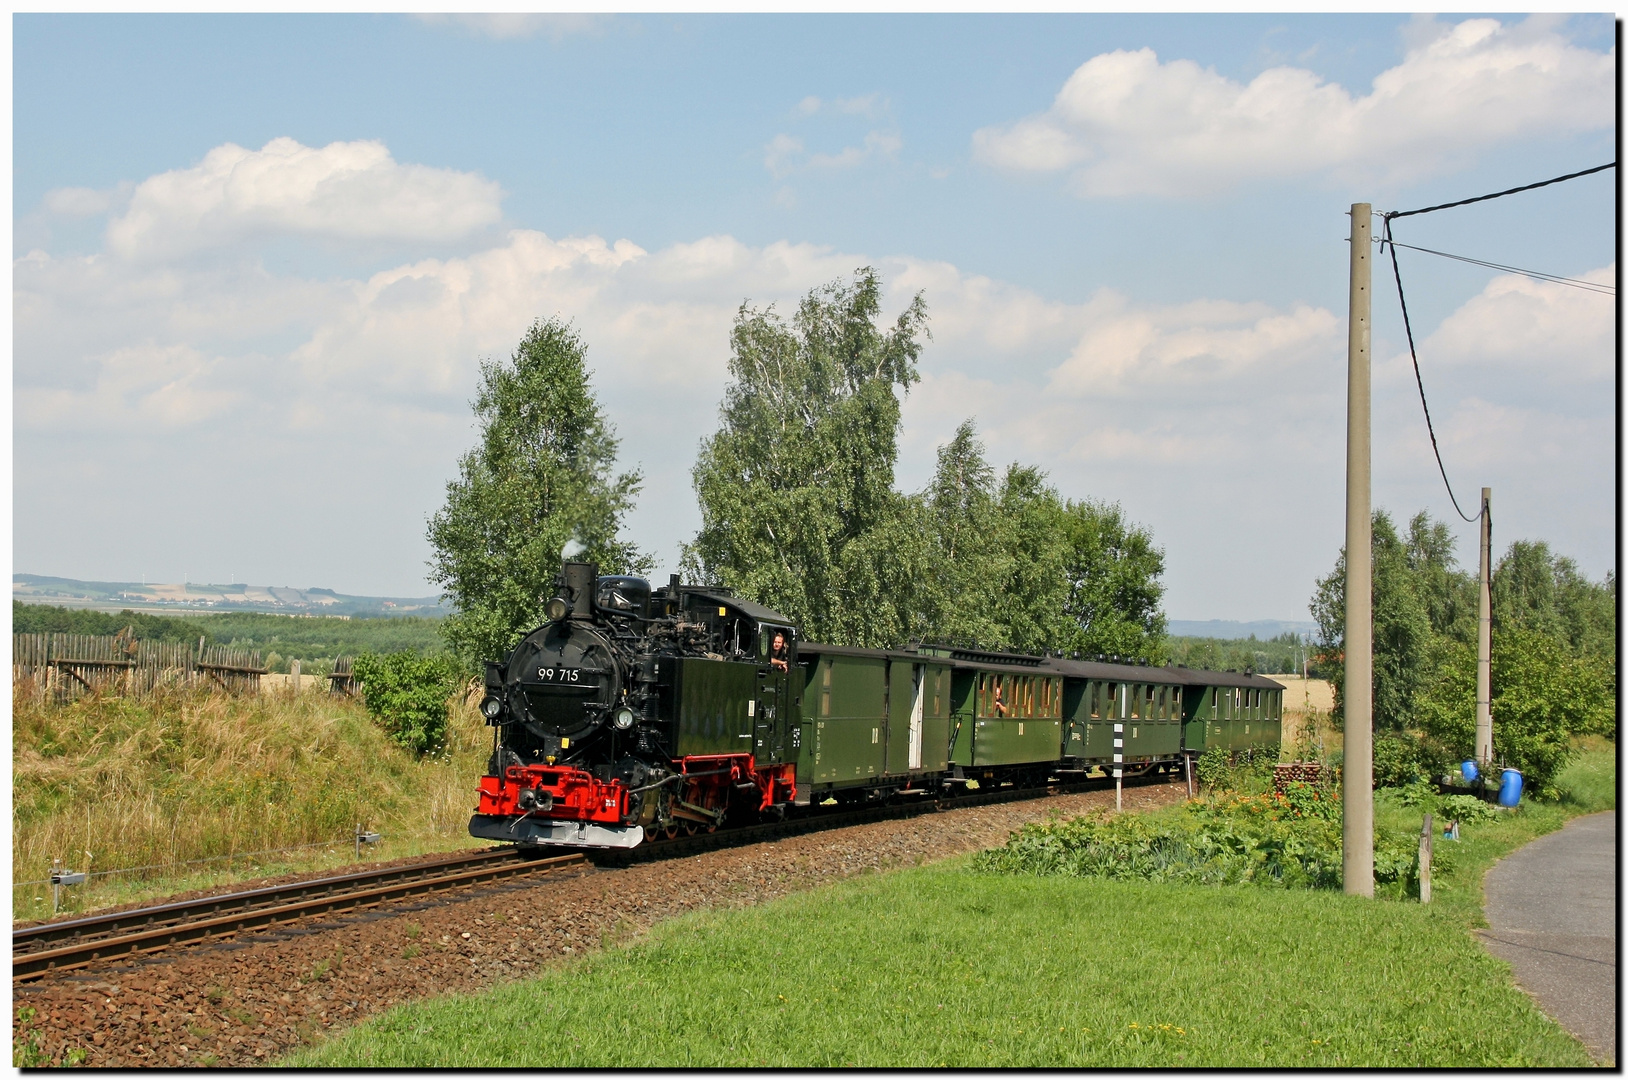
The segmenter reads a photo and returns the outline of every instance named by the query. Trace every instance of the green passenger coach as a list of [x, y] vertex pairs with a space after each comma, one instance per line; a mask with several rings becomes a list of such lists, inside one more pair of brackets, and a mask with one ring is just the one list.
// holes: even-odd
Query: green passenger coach
[[801, 702], [802, 749], [798, 772], [799, 802], [821, 801], [842, 789], [895, 790], [919, 782], [924, 775], [941, 773], [946, 767], [952, 678], [949, 663], [921, 653], [803, 644], [798, 655], [805, 681]]
[[1184, 758], [1218, 746], [1229, 752], [1275, 752], [1281, 735], [1281, 684], [1256, 675], [1076, 660], [942, 646], [920, 646], [907, 650], [874, 650], [805, 643], [798, 645], [802, 676], [800, 757], [797, 774], [800, 804], [875, 798], [967, 781], [1042, 782], [1049, 776], [1078, 775], [1114, 766], [1116, 727], [1122, 744], [1120, 766], [1126, 775], [1178, 769]]

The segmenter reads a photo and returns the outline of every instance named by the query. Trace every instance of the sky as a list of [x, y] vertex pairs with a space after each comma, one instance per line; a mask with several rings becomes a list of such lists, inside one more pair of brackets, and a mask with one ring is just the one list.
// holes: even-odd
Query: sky
[[[992, 462], [1038, 464], [1065, 497], [1117, 502], [1166, 552], [1165, 609], [1173, 619], [1305, 619], [1316, 578], [1331, 570], [1343, 539], [1349, 206], [1402, 211], [1501, 190], [1614, 160], [1616, 57], [1609, 16], [679, 16], [13, 16], [13, 571], [103, 580], [246, 582], [399, 597], [431, 594], [425, 528], [477, 434], [470, 408], [481, 361], [506, 359], [533, 320], [561, 316], [582, 331], [596, 391], [644, 488], [626, 530], [666, 576], [700, 523], [689, 474], [728, 381], [728, 329], [742, 303], [789, 313], [807, 291], [872, 265], [883, 275], [890, 318], [921, 292], [933, 332], [903, 411], [897, 486], [919, 491], [958, 422], [973, 417]], [[1400, 262], [1424, 384], [1447, 473], [1466, 508], [1492, 486], [1495, 546], [1542, 538], [1596, 579], [1616, 569], [1615, 295], [1401, 250]], [[1615, 288], [1618, 201], [1615, 170], [1516, 196], [1394, 222], [1399, 242]], [[1476, 530], [1456, 518], [1430, 449], [1389, 265], [1375, 260], [1373, 502], [1403, 520], [1422, 510], [1453, 524], [1463, 564], [1474, 567]]]

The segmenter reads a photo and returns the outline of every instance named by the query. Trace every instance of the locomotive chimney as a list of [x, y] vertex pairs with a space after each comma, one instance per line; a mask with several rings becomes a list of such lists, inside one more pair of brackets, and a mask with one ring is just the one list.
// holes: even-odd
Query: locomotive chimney
[[574, 619], [591, 619], [593, 614], [593, 590], [598, 574], [597, 564], [588, 562], [566, 561], [561, 568], [565, 588], [564, 595], [570, 604], [570, 617]]

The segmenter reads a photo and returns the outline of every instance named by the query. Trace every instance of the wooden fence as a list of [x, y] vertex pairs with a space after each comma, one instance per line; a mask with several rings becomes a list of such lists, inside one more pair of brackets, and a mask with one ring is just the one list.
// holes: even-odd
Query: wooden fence
[[231, 693], [258, 693], [261, 675], [266, 673], [259, 650], [206, 645], [201, 639], [195, 647], [187, 643], [142, 641], [124, 633], [110, 637], [60, 633], [30, 634], [13, 634], [13, 684], [31, 685], [36, 693], [63, 704], [90, 693], [142, 695], [164, 686], [208, 685]]

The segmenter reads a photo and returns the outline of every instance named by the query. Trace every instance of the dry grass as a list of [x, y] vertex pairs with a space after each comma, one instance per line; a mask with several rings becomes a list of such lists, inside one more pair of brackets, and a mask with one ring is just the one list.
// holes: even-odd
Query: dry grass
[[[368, 853], [371, 859], [472, 845], [466, 831], [477, 779], [489, 750], [489, 732], [469, 702], [455, 702], [446, 753], [420, 760], [390, 742], [355, 701], [318, 694], [271, 693], [245, 699], [194, 691], [165, 692], [146, 699], [93, 698], [63, 706], [38, 703], [22, 689], [14, 690], [13, 781], [13, 882], [46, 879], [54, 858], [91, 872], [159, 865], [168, 869], [98, 877], [72, 892], [74, 909], [88, 909], [159, 893], [352, 859], [348, 837], [359, 822], [384, 834], [386, 842]], [[49, 915], [49, 887], [14, 887], [14, 919]], [[247, 854], [326, 842], [334, 849], [268, 856]], [[183, 868], [174, 865], [206, 858], [215, 862]]]

